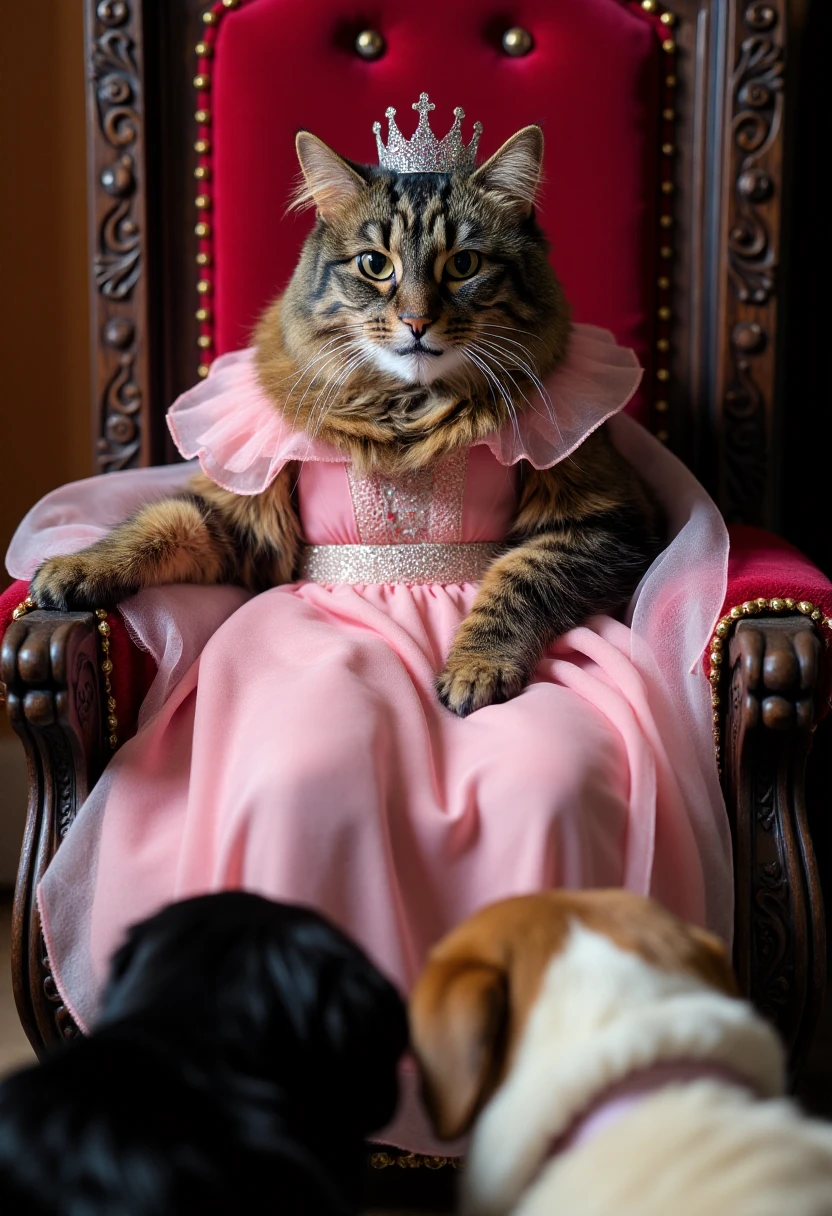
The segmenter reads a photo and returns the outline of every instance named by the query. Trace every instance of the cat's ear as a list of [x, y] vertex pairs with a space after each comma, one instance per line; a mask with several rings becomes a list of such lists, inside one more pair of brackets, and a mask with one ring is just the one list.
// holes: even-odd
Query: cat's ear
[[531, 212], [540, 181], [544, 142], [541, 127], [530, 125], [517, 132], [472, 175], [471, 182], [498, 196], [514, 210], [526, 218]]
[[306, 131], [300, 131], [296, 137], [296, 149], [303, 176], [303, 182], [291, 204], [292, 209], [298, 209], [313, 204], [322, 218], [328, 220], [348, 201], [356, 196], [366, 188], [367, 183], [348, 163], [316, 136]]

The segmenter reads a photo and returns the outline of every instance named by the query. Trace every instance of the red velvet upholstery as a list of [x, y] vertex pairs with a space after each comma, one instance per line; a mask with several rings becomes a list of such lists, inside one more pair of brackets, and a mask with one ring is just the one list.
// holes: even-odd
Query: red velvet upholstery
[[[539, 207], [542, 221], [553, 242], [553, 260], [578, 319], [608, 327], [622, 343], [634, 347], [652, 382], [658, 244], [657, 183], [662, 105], [667, 106], [665, 73], [674, 61], [661, 47], [668, 30], [628, 0], [520, 0], [508, 8], [499, 0], [421, 0], [420, 4], [345, 5], [342, 0], [249, 0], [232, 12], [215, 5], [219, 23], [205, 32], [215, 51], [199, 63], [211, 82], [198, 101], [212, 116], [200, 133], [211, 142], [202, 161], [211, 174], [204, 190], [212, 197], [211, 232], [201, 246], [214, 262], [204, 275], [212, 284], [213, 318], [202, 331], [215, 339], [215, 354], [246, 345], [261, 309], [286, 283], [311, 218], [282, 216], [297, 171], [293, 135], [305, 125], [354, 160], [375, 160], [372, 122], [381, 119], [386, 139], [385, 107], [394, 104], [402, 131], [409, 138], [417, 120], [410, 104], [426, 89], [437, 106], [432, 121], [440, 137], [448, 130], [456, 104], [466, 108], [466, 139], [476, 118], [484, 123], [480, 155], [487, 156], [522, 124], [540, 120], [546, 135], [546, 184]], [[354, 50], [355, 35], [366, 26], [381, 30], [388, 51], [376, 62], [363, 61]], [[511, 58], [501, 50], [501, 35], [513, 24], [530, 30], [535, 48], [524, 58]], [[643, 395], [634, 412], [649, 423]]]
[[827, 618], [832, 617], [832, 583], [811, 561], [786, 541], [761, 529], [744, 525], [730, 525], [729, 530], [731, 543], [729, 561], [728, 593], [726, 599], [725, 610], [754, 598], [792, 598], [798, 601], [809, 601], [822, 611]]

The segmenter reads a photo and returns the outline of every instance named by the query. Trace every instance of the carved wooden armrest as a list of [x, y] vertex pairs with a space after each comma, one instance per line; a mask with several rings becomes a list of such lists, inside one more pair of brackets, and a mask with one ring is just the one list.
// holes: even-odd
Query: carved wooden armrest
[[107, 757], [99, 664], [99, 623], [92, 613], [61, 613], [34, 610], [11, 623], [3, 640], [0, 661], [0, 678], [5, 684], [10, 719], [23, 744], [28, 765], [29, 801], [13, 914], [12, 967], [16, 1004], [26, 1032], [36, 1051], [60, 1038], [73, 1035], [76, 1030], [56, 991], [49, 974], [38, 921], [35, 895], [37, 884], [105, 764]]
[[819, 704], [820, 658], [824, 644], [810, 616], [793, 614], [740, 620], [726, 629], [728, 679], [723, 679], [725, 791], [733, 831], [736, 875], [735, 962], [741, 987], [779, 1028], [789, 1048], [793, 1070], [799, 1069], [816, 1025], [825, 982], [825, 930], [822, 900], [804, 797], [805, 765]]

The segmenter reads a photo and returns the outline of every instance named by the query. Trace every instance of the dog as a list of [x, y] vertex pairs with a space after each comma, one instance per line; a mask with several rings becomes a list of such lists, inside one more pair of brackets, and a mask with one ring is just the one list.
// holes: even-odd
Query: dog
[[804, 1116], [784, 1095], [785, 1055], [774, 1030], [739, 995], [722, 943], [708, 933], [680, 922], [653, 902], [623, 891], [545, 893], [505, 900], [475, 914], [436, 945], [410, 999], [410, 1029], [427, 1108], [440, 1138], [456, 1138], [472, 1128], [460, 1205], [466, 1216], [708, 1216], [829, 1216], [832, 1211], [832, 1128]]
[[406, 1010], [399, 994], [352, 941], [312, 909], [278, 904], [252, 894], [227, 891], [172, 904], [134, 928], [113, 959], [95, 1032], [54, 1052], [42, 1064], [22, 1070], [0, 1085], [0, 1210], [4, 1216], [240, 1216], [267, 1209], [288, 1216], [348, 1216], [358, 1201], [365, 1165], [364, 1137], [391, 1119], [397, 1102], [397, 1064], [407, 1044]]

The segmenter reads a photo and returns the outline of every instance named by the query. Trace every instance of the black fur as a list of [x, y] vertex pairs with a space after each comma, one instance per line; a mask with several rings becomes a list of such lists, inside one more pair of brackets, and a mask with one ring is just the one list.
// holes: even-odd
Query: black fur
[[397, 1100], [396, 1065], [408, 1039], [403, 1001], [356, 945], [317, 913], [236, 891], [195, 898], [169, 907], [135, 928], [114, 958], [96, 1033], [56, 1052], [41, 1065], [20, 1071], [0, 1085], [0, 1211], [3, 1216], [239, 1216], [265, 1211], [278, 1216], [348, 1216], [359, 1196], [365, 1136], [391, 1119]]

